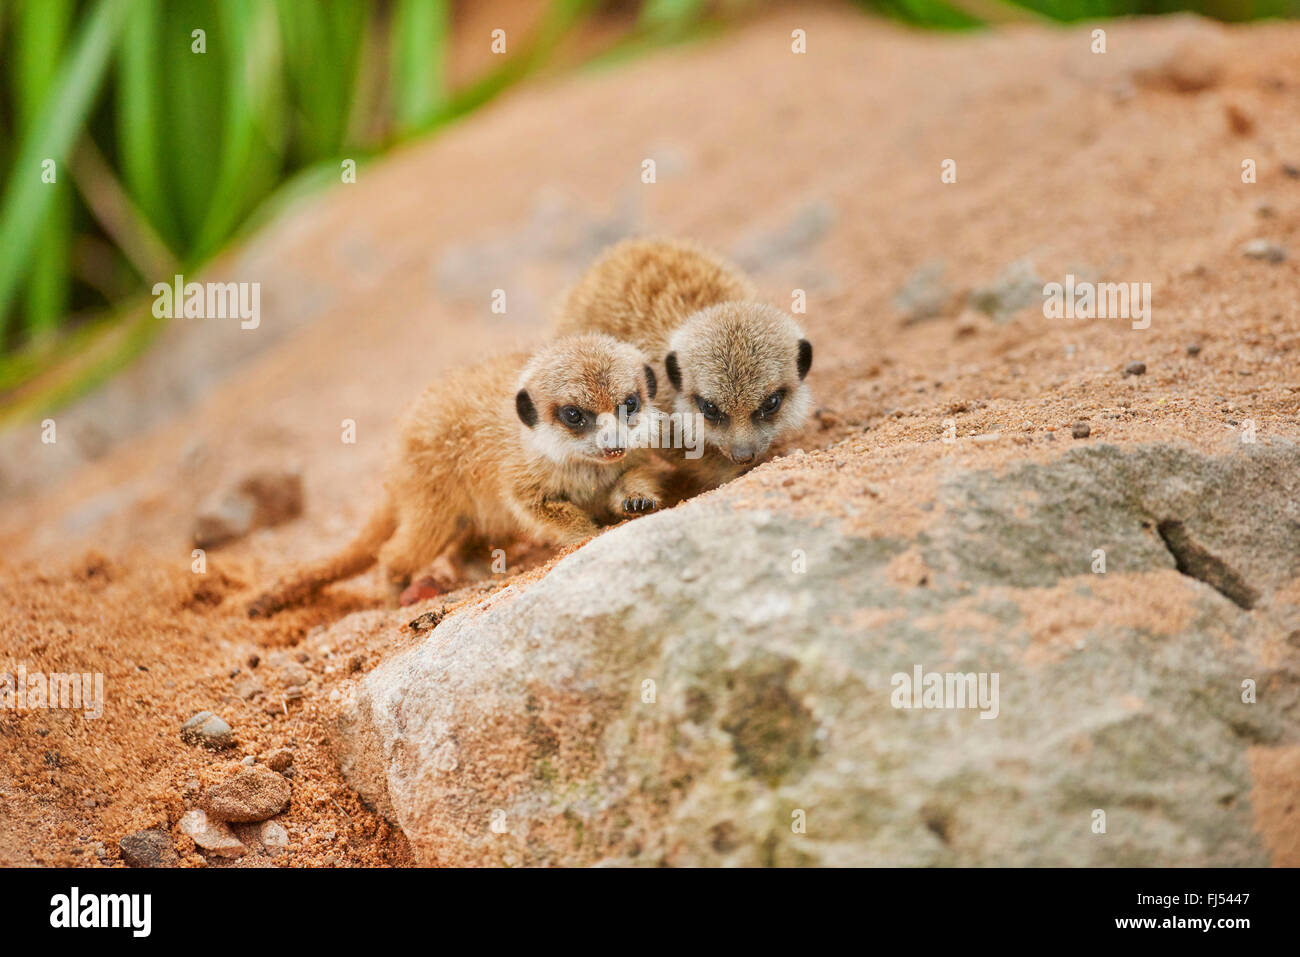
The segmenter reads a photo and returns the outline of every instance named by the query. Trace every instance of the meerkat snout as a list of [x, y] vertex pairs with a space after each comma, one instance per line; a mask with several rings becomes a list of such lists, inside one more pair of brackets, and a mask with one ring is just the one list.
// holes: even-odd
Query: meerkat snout
[[698, 415], [703, 419], [702, 439], [737, 465], [748, 465], [763, 456], [778, 435], [802, 426], [811, 408], [811, 394], [804, 381], [812, 363], [812, 347], [792, 318], [770, 306], [754, 302], [728, 302], [696, 312], [672, 335], [664, 362], [667, 375], [675, 391], [674, 409], [683, 415]]
[[[515, 400], [516, 411], [524, 429], [526, 443], [556, 463], [586, 460], [606, 464], [621, 461], [630, 447], [636, 448], [639, 429], [657, 394], [657, 380], [638, 348], [603, 334], [591, 333], [561, 339], [535, 355], [522, 372]], [[567, 356], [567, 362], [556, 362], [557, 356]]]

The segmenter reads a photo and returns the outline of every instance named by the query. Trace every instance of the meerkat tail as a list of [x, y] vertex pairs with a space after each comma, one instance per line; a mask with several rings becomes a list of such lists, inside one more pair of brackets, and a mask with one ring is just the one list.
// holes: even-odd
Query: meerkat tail
[[376, 563], [379, 549], [393, 534], [397, 525], [395, 508], [391, 499], [386, 499], [384, 504], [374, 512], [360, 533], [342, 551], [302, 571], [264, 593], [248, 606], [249, 617], [267, 617], [285, 608], [302, 602], [330, 583], [352, 577], [365, 571]]

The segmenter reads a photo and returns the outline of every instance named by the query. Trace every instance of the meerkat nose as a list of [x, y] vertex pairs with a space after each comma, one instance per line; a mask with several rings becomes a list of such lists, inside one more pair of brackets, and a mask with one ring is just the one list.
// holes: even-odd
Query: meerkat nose
[[751, 446], [738, 446], [731, 449], [731, 455], [735, 462], [739, 464], [746, 464], [752, 461], [755, 457], [755, 449]]

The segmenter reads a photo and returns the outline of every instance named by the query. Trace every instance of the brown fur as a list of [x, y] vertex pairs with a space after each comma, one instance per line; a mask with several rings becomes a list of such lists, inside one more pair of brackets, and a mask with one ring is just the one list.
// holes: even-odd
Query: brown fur
[[[808, 365], [799, 363], [803, 332], [790, 316], [757, 301], [753, 283], [735, 266], [692, 241], [638, 239], [621, 242], [604, 254], [568, 293], [552, 325], [559, 332], [600, 331], [632, 343], [646, 353], [661, 384], [662, 407], [689, 416], [699, 411], [696, 395], [712, 403], [723, 415], [718, 423], [704, 422], [705, 453], [690, 460], [681, 449], [665, 450], [664, 457], [674, 464], [671, 501], [727, 482], [759, 462], [777, 436], [801, 426], [809, 410], [812, 397], [802, 381]], [[779, 391], [783, 396], [780, 408], [769, 417], [758, 414], [763, 401]], [[675, 388], [665, 360], [672, 353], [682, 388]]]
[[[428, 388], [404, 417], [398, 451], [386, 481], [386, 498], [361, 533], [343, 552], [307, 569], [261, 596], [249, 607], [250, 616], [266, 615], [308, 598], [325, 584], [363, 572], [378, 560], [394, 601], [418, 570], [443, 555], [459, 569], [459, 550], [472, 541], [506, 544], [523, 538], [557, 546], [580, 541], [596, 533], [599, 526], [659, 507], [660, 493], [651, 454], [633, 448], [617, 461], [600, 458], [600, 440], [593, 434], [576, 435], [559, 420], [560, 409], [570, 405], [595, 413], [611, 413], [631, 393], [638, 395], [644, 410], [653, 406], [643, 358], [635, 348], [602, 335], [588, 334], [559, 340], [532, 356], [514, 355], [494, 359]], [[522, 422], [516, 393], [525, 391], [538, 418], [531, 427]]]

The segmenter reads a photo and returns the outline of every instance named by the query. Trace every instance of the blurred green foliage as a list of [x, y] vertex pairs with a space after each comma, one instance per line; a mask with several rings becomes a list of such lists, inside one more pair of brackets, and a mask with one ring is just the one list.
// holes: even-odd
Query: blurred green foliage
[[892, 18], [922, 26], [952, 29], [966, 29], [1007, 20], [1040, 19], [1066, 23], [1123, 16], [1154, 15], [1186, 11], [1229, 22], [1300, 16], [1300, 0], [858, 0], [860, 6], [880, 12]]
[[[70, 355], [83, 355], [96, 333], [134, 315], [138, 322], [95, 361], [112, 366], [147, 343], [149, 318], [137, 298], [156, 281], [201, 265], [269, 206], [267, 201], [338, 179], [340, 158], [365, 159], [404, 139], [426, 133], [475, 108], [549, 60], [557, 45], [587, 18], [600, 14], [629, 20], [624, 51], [684, 37], [721, 12], [757, 5], [763, 0], [545, 0], [541, 24], [486, 73], [453, 91], [445, 79], [454, 20], [453, 0], [0, 0], [0, 256], [0, 397], [26, 385]], [[1063, 21], [1190, 8], [1227, 21], [1298, 14], [1299, 0], [1019, 0], [859, 0], [859, 5], [923, 27], [968, 28], [992, 20], [1042, 17]]]
[[[405, 139], [427, 132], [473, 109], [547, 60], [552, 50], [595, 5], [594, 0], [550, 0], [530, 37], [512, 37], [501, 61], [457, 90], [448, 88], [446, 68], [452, 29], [453, 0], [0, 0], [0, 251], [0, 395], [23, 385], [60, 359], [86, 347], [86, 317], [110, 313], [173, 272], [193, 270], [220, 249], [277, 193], [338, 180], [342, 157], [361, 161]], [[132, 335], [125, 338], [138, 347], [148, 336]]]

